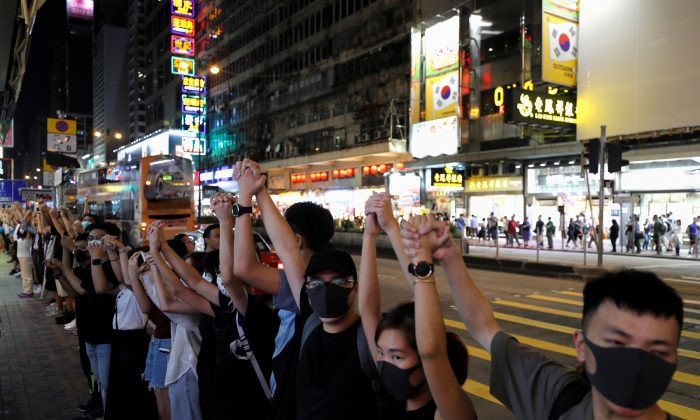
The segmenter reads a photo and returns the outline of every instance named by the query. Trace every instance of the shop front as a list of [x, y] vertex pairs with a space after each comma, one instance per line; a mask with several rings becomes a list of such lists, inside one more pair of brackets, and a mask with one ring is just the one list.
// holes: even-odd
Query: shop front
[[465, 171], [459, 166], [447, 165], [449, 166], [425, 169], [426, 210], [428, 209], [433, 213], [440, 213], [451, 218], [465, 213], [464, 196], [465, 198], [464, 189]]
[[485, 218], [489, 217], [491, 212], [499, 218], [515, 216], [518, 221], [523, 221], [524, 198], [523, 195], [523, 181], [522, 177], [472, 177], [466, 182], [467, 205], [467, 214], [476, 216], [480, 221]]

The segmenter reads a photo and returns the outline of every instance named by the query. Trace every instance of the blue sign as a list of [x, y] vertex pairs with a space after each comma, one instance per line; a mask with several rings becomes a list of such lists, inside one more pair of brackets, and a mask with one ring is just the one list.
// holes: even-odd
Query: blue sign
[[13, 202], [22, 202], [21, 197], [19, 189], [27, 187], [27, 180], [0, 180], [0, 204], [10, 204]]

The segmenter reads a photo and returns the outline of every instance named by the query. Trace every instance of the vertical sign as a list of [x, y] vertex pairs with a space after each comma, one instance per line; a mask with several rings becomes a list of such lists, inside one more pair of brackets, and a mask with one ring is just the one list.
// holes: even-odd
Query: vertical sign
[[54, 118], [47, 118], [47, 149], [48, 151], [74, 155], [77, 154], [77, 121], [75, 120]]
[[578, 1], [571, 0], [558, 2], [550, 0], [543, 0], [542, 31], [542, 80], [548, 82], [563, 86], [576, 87], [578, 46], [578, 22], [579, 10]]

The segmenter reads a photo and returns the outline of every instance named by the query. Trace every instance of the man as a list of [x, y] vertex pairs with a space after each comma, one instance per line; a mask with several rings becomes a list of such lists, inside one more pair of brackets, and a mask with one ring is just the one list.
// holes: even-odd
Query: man
[[653, 235], [654, 245], [658, 256], [662, 254], [663, 239], [667, 230], [666, 225], [661, 218], [654, 214], [653, 219]]
[[487, 225], [488, 235], [490, 239], [494, 241], [494, 245], [497, 245], [499, 232], [498, 231], [498, 219], [492, 211], [487, 221]]
[[203, 236], [205, 244], [205, 252], [208, 253], [219, 249], [220, 245], [220, 228], [218, 223], [208, 225], [203, 232]]
[[510, 220], [508, 222], [507, 227], [508, 233], [510, 237], [510, 245], [513, 246], [515, 241], [520, 248], [521, 244], [517, 234], [517, 231], [519, 223], [515, 220], [515, 215], [512, 215]]
[[[657, 403], [667, 388], [675, 371], [683, 316], [683, 303], [678, 293], [652, 273], [630, 270], [607, 274], [586, 284], [583, 293], [583, 308], [582, 331], [574, 332], [574, 342], [578, 360], [583, 363], [590, 382], [590, 388], [581, 375], [533, 350], [520, 344], [516, 339], [502, 331], [495, 318], [490, 304], [472, 279], [452, 241], [430, 239], [430, 245], [434, 258], [441, 260], [459, 312], [473, 338], [491, 354], [491, 392], [520, 419], [608, 419], [612, 418], [665, 419], [670, 418]], [[401, 233], [408, 248], [420, 246], [420, 234], [436, 236], [444, 227], [434, 221], [415, 228], [406, 225]]]
[[456, 218], [455, 222], [455, 226], [457, 231], [460, 235], [460, 238], [464, 238], [465, 236], [469, 236], [469, 227], [467, 227], [466, 221], [464, 217], [464, 214], [460, 214], [459, 217]]
[[471, 215], [470, 226], [471, 232], [470, 237], [474, 237], [478, 235], [478, 220], [476, 216], [477, 215]]
[[548, 249], [553, 249], [553, 238], [556, 231], [556, 228], [550, 217], [548, 217], [548, 221], [546, 225], [546, 234], [548, 245]]
[[537, 247], [542, 248], [544, 247], [543, 237], [544, 231], [544, 222], [542, 221], [542, 217], [543, 216], [539, 215], [535, 227], [536, 239]]
[[689, 254], [693, 254], [694, 251], [697, 252], [697, 248], [698, 230], [699, 232], [698, 225], [698, 218], [694, 216], [692, 223], [687, 226], [686, 233], [688, 234], [690, 243], [689, 250]]

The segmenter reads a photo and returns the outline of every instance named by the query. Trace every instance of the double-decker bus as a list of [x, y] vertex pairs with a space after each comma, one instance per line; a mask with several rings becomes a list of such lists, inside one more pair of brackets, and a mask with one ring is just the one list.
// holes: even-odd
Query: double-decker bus
[[117, 224], [122, 231], [124, 241], [133, 245], [139, 245], [145, 237], [147, 225], [156, 220], [163, 220], [166, 225], [165, 232], [167, 237], [171, 237], [178, 233], [193, 230], [195, 226], [193, 173], [192, 161], [185, 158], [169, 155], [145, 156], [139, 161], [127, 162], [85, 171], [78, 175], [78, 207], [83, 209], [83, 213], [91, 213], [97, 215], [103, 220]]

